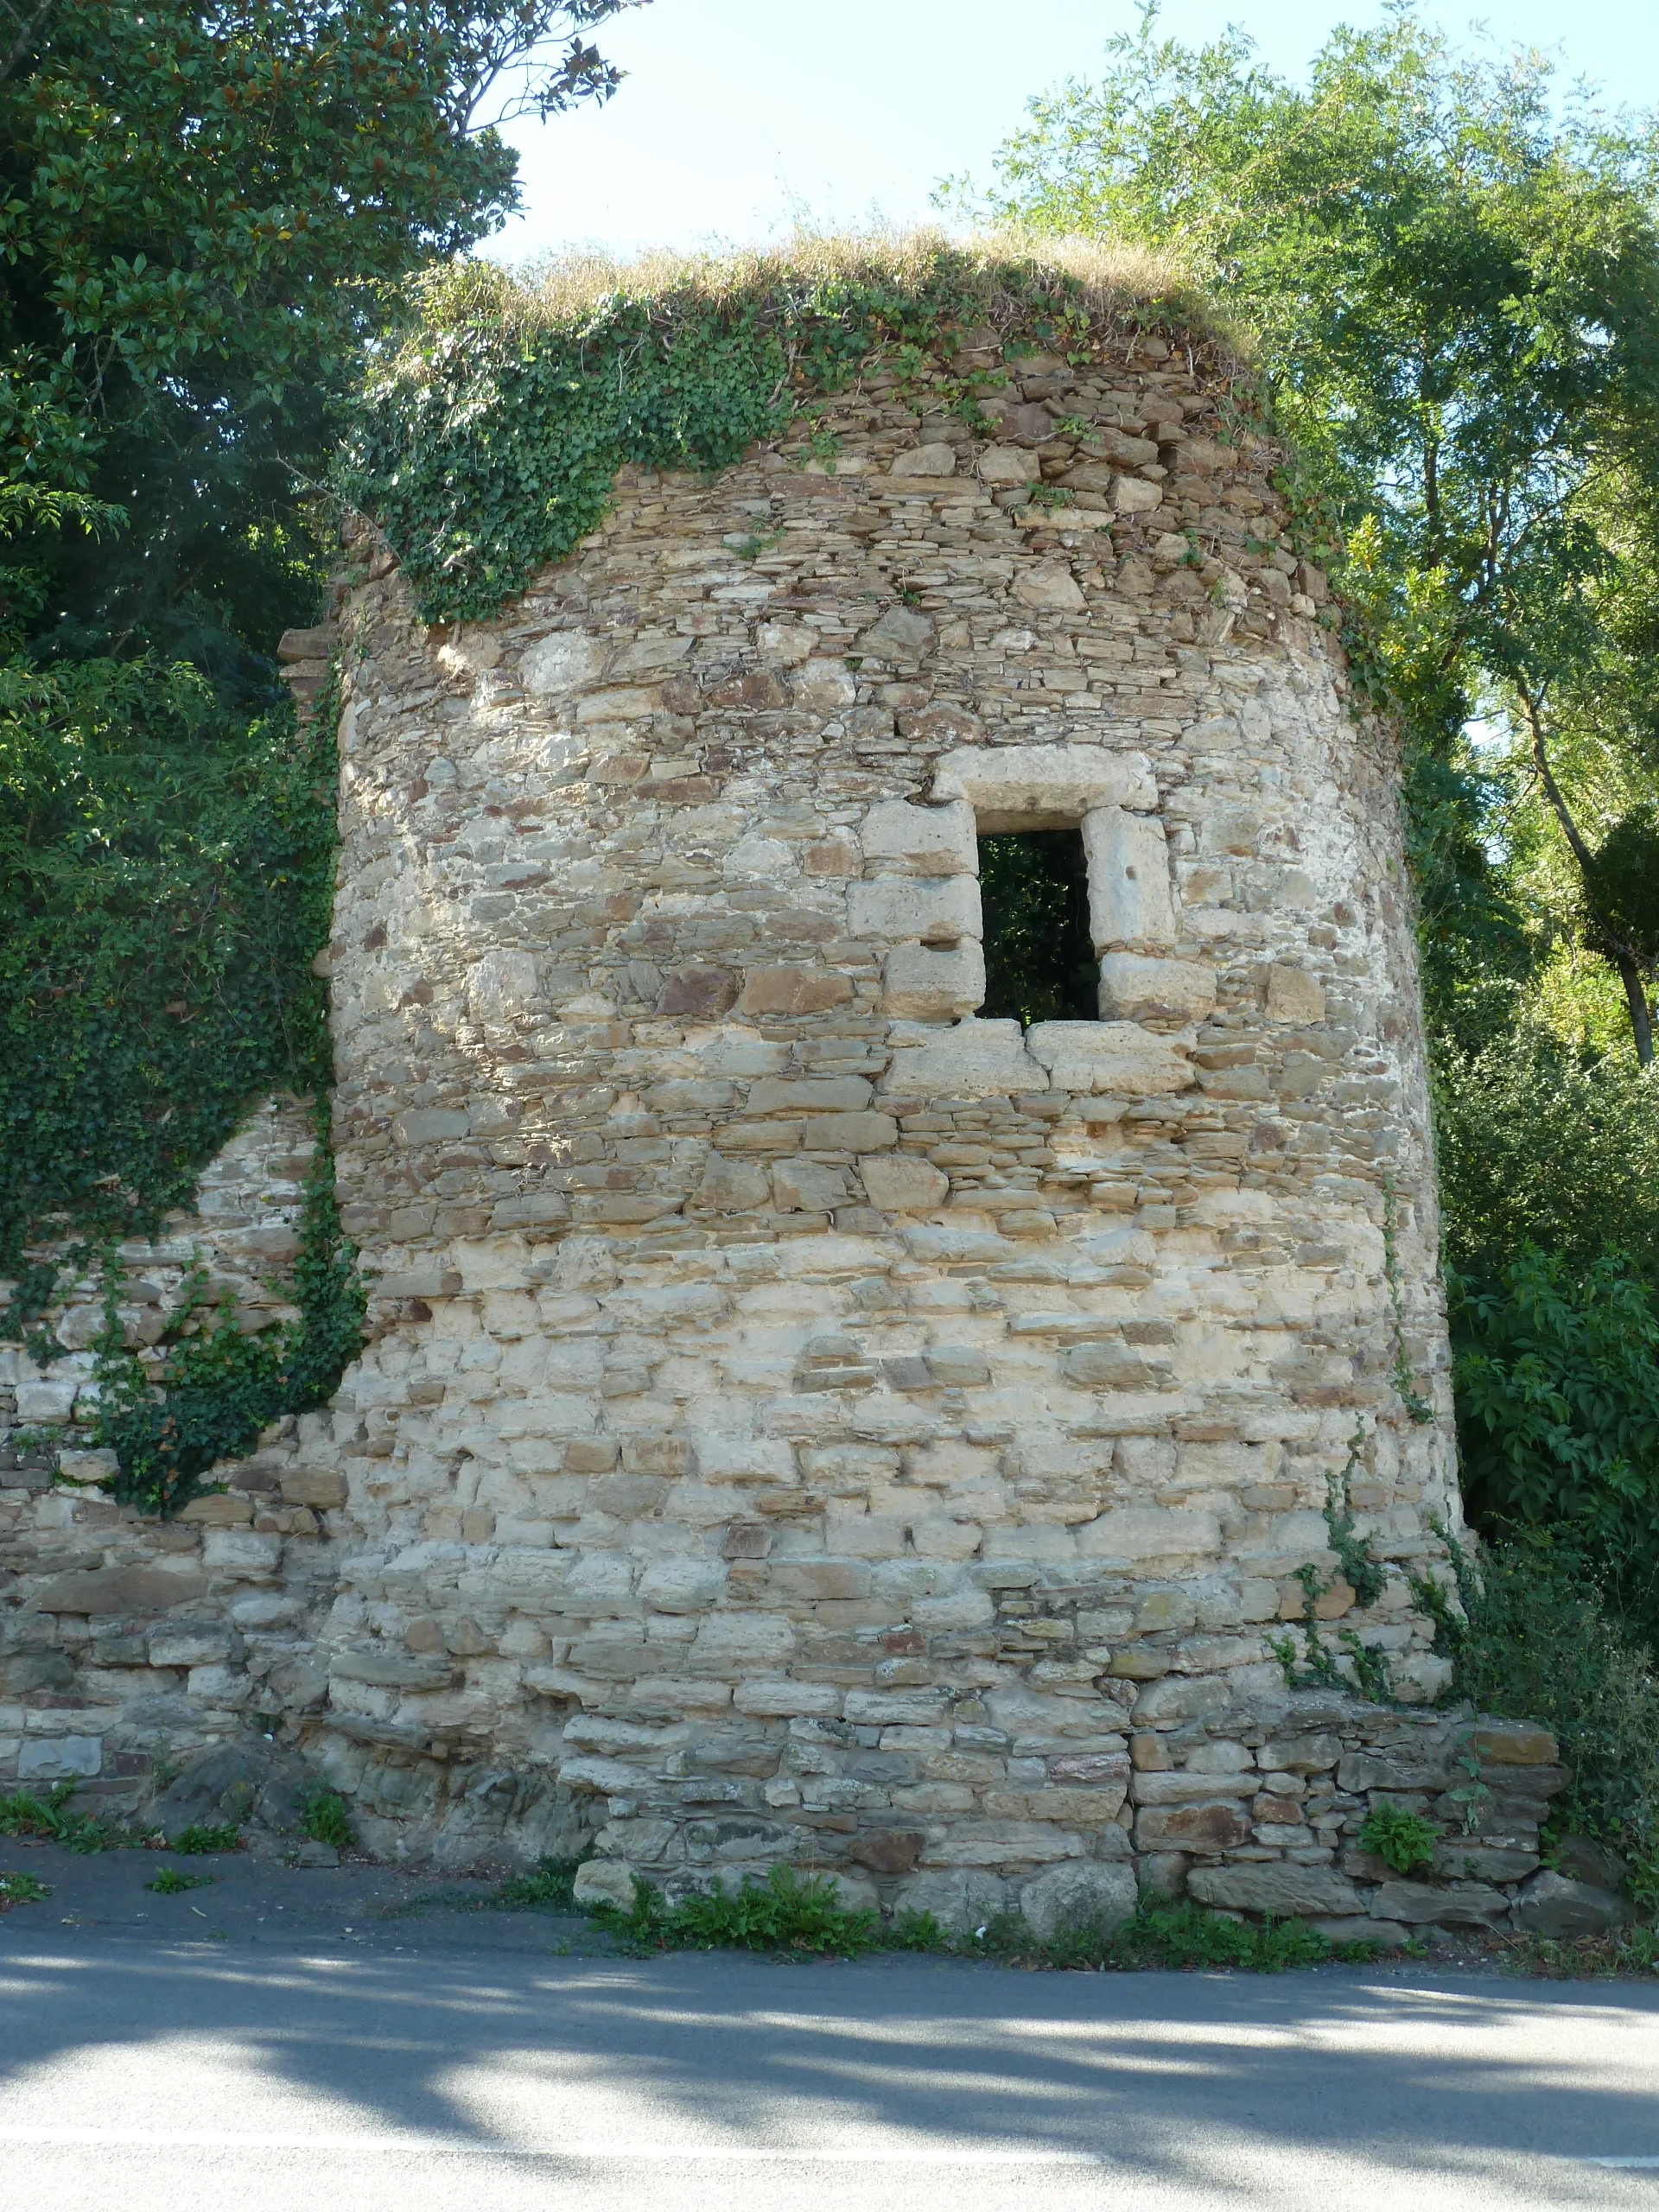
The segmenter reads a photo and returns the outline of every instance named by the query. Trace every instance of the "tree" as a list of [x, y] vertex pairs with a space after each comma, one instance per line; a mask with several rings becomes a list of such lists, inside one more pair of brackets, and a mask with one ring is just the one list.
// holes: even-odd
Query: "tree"
[[114, 0], [98, 6], [5, 0], [11, 45], [0, 44], [0, 470], [16, 528], [0, 619], [41, 649], [74, 655], [154, 645], [197, 658], [230, 690], [257, 691], [277, 630], [313, 613], [320, 569], [308, 513], [344, 396], [384, 316], [384, 288], [419, 265], [466, 251], [496, 228], [517, 204], [514, 156], [496, 126], [512, 113], [555, 113], [613, 92], [618, 75], [584, 35], [634, 0]]
[[[1254, 329], [1268, 395], [1347, 543], [1345, 585], [1369, 614], [1376, 652], [1420, 753], [1446, 769], [1467, 758], [1462, 732], [1478, 709], [1510, 716], [1525, 740], [1510, 763], [1552, 812], [1580, 880], [1574, 901], [1586, 940], [1619, 969], [1639, 1057], [1652, 1051], [1643, 976], [1649, 943], [1623, 885], [1646, 816], [1630, 810], [1604, 866], [1596, 866], [1606, 821], [1582, 830], [1557, 749], [1566, 718], [1589, 711], [1593, 671], [1622, 657], [1633, 722], [1653, 727], [1659, 682], [1616, 633], [1659, 515], [1659, 141], [1575, 97], [1557, 117], [1549, 67], [1534, 54], [1499, 63], [1461, 59], [1401, 0], [1376, 31], [1333, 33], [1300, 88], [1257, 66], [1237, 33], [1196, 50], [1156, 36], [1155, 9], [1109, 45], [1105, 74], [1032, 103], [1030, 126], [1002, 148], [986, 212], [1045, 229], [1109, 231], [1175, 252]], [[1469, 838], [1484, 841], [1478, 781], [1465, 779]]]

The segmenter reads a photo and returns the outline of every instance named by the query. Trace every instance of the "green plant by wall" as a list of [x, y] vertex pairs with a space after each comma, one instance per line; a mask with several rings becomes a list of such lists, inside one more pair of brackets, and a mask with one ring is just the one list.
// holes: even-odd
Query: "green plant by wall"
[[1344, 1959], [1363, 1963], [1376, 1955], [1372, 1944], [1336, 1945], [1301, 1921], [1245, 1924], [1189, 1901], [1169, 1906], [1146, 1904], [1119, 1928], [1084, 1921], [1062, 1930], [1050, 1942], [1039, 1942], [1020, 1915], [1001, 1915], [971, 1935], [953, 1936], [930, 1915], [902, 1911], [886, 1922], [874, 1909], [842, 1907], [830, 1878], [779, 1866], [763, 1884], [747, 1877], [736, 1892], [720, 1885], [670, 1906], [655, 1889], [637, 1879], [631, 1908], [601, 1905], [591, 1915], [624, 1949], [638, 1955], [666, 1949], [732, 1948], [799, 1956], [856, 1957], [880, 1951], [938, 1953], [983, 1959], [1006, 1959], [1058, 1969], [1230, 1968], [1273, 1973]]
[[353, 1848], [357, 1840], [349, 1821], [344, 1799], [336, 1792], [318, 1787], [303, 1794], [301, 1802], [302, 1830], [308, 1839], [341, 1851]]
[[1373, 1808], [1361, 1827], [1359, 1840], [1364, 1848], [1375, 1853], [1400, 1875], [1408, 1875], [1417, 1867], [1432, 1866], [1440, 1831], [1421, 1815], [1393, 1805]]
[[[1453, 1662], [1446, 1701], [1467, 1700], [1478, 1712], [1539, 1722], [1555, 1735], [1570, 1780], [1553, 1806], [1553, 1824], [1600, 1839], [1623, 1855], [1631, 1867], [1631, 1893], [1650, 1911], [1659, 1909], [1659, 1672], [1650, 1649], [1636, 1640], [1604, 1596], [1591, 1559], [1559, 1530], [1533, 1530], [1483, 1548], [1478, 1562], [1444, 1523], [1435, 1523], [1453, 1577], [1452, 1589], [1427, 1576], [1412, 1586], [1416, 1601], [1436, 1622], [1435, 1649]], [[1491, 1796], [1471, 1749], [1465, 1757], [1470, 1783], [1461, 1791], [1471, 1828]]]
[[729, 1948], [850, 1958], [882, 1947], [883, 1929], [879, 1914], [873, 1910], [842, 1907], [833, 1883], [826, 1876], [803, 1876], [789, 1866], [777, 1866], [763, 1884], [747, 1877], [735, 1892], [717, 1883], [710, 1892], [690, 1896], [670, 1906], [657, 1890], [636, 1879], [633, 1903], [629, 1909], [600, 1905], [593, 1916], [628, 1948], [641, 1950]]
[[1652, 1644], [1659, 1635], [1659, 1316], [1650, 1288], [1611, 1258], [1585, 1269], [1528, 1245], [1484, 1285], [1451, 1279], [1451, 1312], [1459, 1446], [1466, 1509], [1476, 1524], [1492, 1534], [1557, 1527], [1599, 1560], [1599, 1580], [1637, 1632]]
[[24, 1789], [0, 1798], [0, 1835], [16, 1835], [55, 1842], [74, 1853], [85, 1855], [123, 1846], [130, 1840], [101, 1823], [91, 1813], [75, 1813], [69, 1808], [77, 1784], [67, 1781], [53, 1785], [43, 1798]]
[[328, 1081], [324, 989], [308, 965], [329, 931], [334, 846], [333, 716], [321, 713], [302, 727], [286, 703], [253, 721], [220, 709], [202, 677], [184, 666], [96, 661], [43, 670], [0, 665], [0, 1273], [18, 1287], [0, 1328], [16, 1335], [49, 1298], [54, 1272], [26, 1247], [78, 1238], [83, 1251], [156, 1228], [167, 1209], [189, 1203], [200, 1167], [231, 1135], [251, 1098], [283, 1086], [315, 1092]]
[[168, 1840], [167, 1847], [185, 1855], [203, 1855], [238, 1850], [241, 1847], [240, 1828], [233, 1824], [204, 1824], [192, 1823]]
[[110, 1486], [118, 1499], [170, 1517], [188, 1503], [215, 1463], [251, 1452], [263, 1429], [276, 1419], [324, 1403], [360, 1346], [367, 1292], [355, 1271], [355, 1250], [340, 1230], [333, 1160], [320, 1109], [317, 1151], [304, 1195], [292, 1287], [299, 1319], [256, 1334], [241, 1332], [231, 1301], [211, 1314], [202, 1309], [206, 1277], [199, 1269], [162, 1344], [166, 1357], [158, 1366], [126, 1345], [119, 1314], [122, 1278], [114, 1265], [106, 1269], [105, 1325], [96, 1342], [99, 1402], [92, 1425], [93, 1442], [116, 1452], [119, 1470]]
[[[1303, 1650], [1300, 1655], [1291, 1635], [1268, 1638], [1289, 1688], [1316, 1687], [1354, 1690], [1377, 1705], [1395, 1702], [1395, 1694], [1386, 1652], [1364, 1643], [1351, 1626], [1338, 1629], [1334, 1653], [1321, 1636], [1317, 1605], [1332, 1586], [1310, 1560], [1295, 1572], [1303, 1591]], [[1326, 1471], [1326, 1497], [1323, 1510], [1330, 1548], [1337, 1555], [1338, 1576], [1353, 1590], [1356, 1602], [1363, 1608], [1376, 1604], [1386, 1584], [1386, 1570], [1370, 1556], [1368, 1541], [1358, 1535], [1351, 1503], [1351, 1478], [1361, 1462], [1365, 1433], [1361, 1422], [1350, 1440], [1346, 1460], [1341, 1471]]]
[[868, 361], [898, 378], [897, 397], [921, 412], [953, 410], [989, 434], [976, 396], [1007, 380], [1000, 372], [977, 376], [955, 362], [964, 333], [986, 327], [1077, 361], [1095, 359], [1103, 340], [1152, 322], [1180, 327], [1200, 353], [1208, 350], [1201, 308], [1170, 285], [1137, 300], [1099, 255], [1071, 269], [1056, 259], [962, 249], [925, 238], [892, 248], [808, 244], [788, 258], [676, 265], [533, 292], [487, 263], [461, 262], [414, 284], [402, 341], [377, 371], [358, 409], [340, 457], [337, 483], [344, 498], [385, 528], [428, 622], [487, 619], [544, 564], [565, 556], [605, 516], [618, 468], [720, 469], [807, 412], [810, 448], [831, 466], [836, 433], [816, 404], [844, 388]]

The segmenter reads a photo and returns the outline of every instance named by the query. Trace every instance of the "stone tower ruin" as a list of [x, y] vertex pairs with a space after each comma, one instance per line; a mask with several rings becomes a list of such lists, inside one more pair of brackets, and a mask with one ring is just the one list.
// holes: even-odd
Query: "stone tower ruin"
[[[821, 415], [713, 475], [623, 470], [607, 519], [492, 622], [430, 630], [380, 540], [342, 608], [341, 849], [331, 966], [340, 1192], [373, 1284], [371, 1340], [328, 1415], [305, 1417], [230, 1481], [222, 1522], [279, 1498], [309, 1515], [301, 1606], [267, 1619], [297, 1726], [383, 1848], [597, 1843], [601, 1865], [671, 1885], [791, 1861], [836, 1871], [849, 1893], [980, 1918], [1045, 1880], [1085, 1899], [1129, 1880], [1242, 1903], [1262, 1867], [1340, 1909], [1343, 1798], [1331, 1768], [1288, 1758], [1294, 1700], [1273, 1642], [1303, 1618], [1312, 1563], [1320, 1622], [1381, 1660], [1399, 1699], [1431, 1697], [1445, 1678], [1400, 1572], [1363, 1607], [1331, 1549], [1333, 1477], [1376, 1560], [1420, 1572], [1457, 1499], [1421, 1014], [1391, 731], [1357, 709], [1323, 575], [1300, 556], [1274, 479], [1281, 454], [1230, 404], [1237, 368], [1212, 342], [1104, 308], [1062, 359], [994, 324], [957, 334], [956, 360], [993, 386], [974, 427], [875, 359]], [[1099, 1018], [1021, 1022], [988, 1014], [980, 839], [1054, 829], [1082, 833]]]

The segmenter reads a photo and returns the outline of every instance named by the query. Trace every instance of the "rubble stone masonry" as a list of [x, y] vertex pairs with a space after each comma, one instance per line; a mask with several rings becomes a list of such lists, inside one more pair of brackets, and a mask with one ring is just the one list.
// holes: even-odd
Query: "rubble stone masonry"
[[[1369, 1611], [1337, 1580], [1320, 1615], [1386, 1655], [1398, 1696], [1424, 1701], [1445, 1685], [1404, 1580], [1437, 1554], [1428, 1516], [1459, 1518], [1419, 998], [1391, 733], [1354, 714], [1322, 576], [1297, 558], [1261, 439], [1234, 442], [1184, 346], [1129, 336], [1083, 365], [1015, 359], [994, 438], [901, 405], [879, 373], [832, 403], [833, 462], [792, 436], [711, 479], [624, 472], [609, 519], [493, 625], [429, 632], [384, 548], [345, 601], [339, 895], [331, 951], [343, 1218], [374, 1281], [370, 1343], [328, 1411], [286, 1424], [168, 1529], [14, 1469], [0, 1757], [27, 1774], [90, 1771], [40, 1742], [109, 1741], [108, 1789], [153, 1749], [259, 1726], [303, 1741], [378, 1848], [448, 1857], [580, 1847], [669, 1885], [791, 1859], [838, 1872], [849, 1893], [970, 1918], [1027, 1896], [1031, 1915], [1141, 1885], [1243, 1909], [1455, 1919], [1383, 1895], [1354, 1840], [1370, 1788], [1418, 1804], [1454, 1777], [1455, 1723], [1289, 1689], [1267, 1639], [1302, 1612], [1301, 1566], [1332, 1578], [1325, 1486], [1361, 1433], [1351, 1501], [1388, 1582]], [[1081, 827], [1102, 981], [1099, 1021], [986, 1020], [976, 836], [1020, 827]], [[1476, 1883], [1489, 1919], [1531, 1868], [1553, 1746], [1497, 1732], [1538, 1801]], [[78, 1371], [16, 1355], [21, 1414], [69, 1415]], [[279, 1228], [295, 1189], [245, 1143], [244, 1179]], [[1385, 1185], [1394, 1192], [1399, 1332], [1384, 1247]], [[1433, 1418], [1414, 1421], [1396, 1385], [1400, 1352]], [[258, 1123], [305, 1147], [294, 1106]]]

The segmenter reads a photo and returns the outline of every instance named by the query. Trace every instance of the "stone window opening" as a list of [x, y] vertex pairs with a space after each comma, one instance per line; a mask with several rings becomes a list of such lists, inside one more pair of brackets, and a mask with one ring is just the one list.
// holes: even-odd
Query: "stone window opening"
[[980, 1018], [1018, 1020], [1024, 1029], [1044, 1020], [1091, 1021], [1099, 1018], [1099, 964], [1090, 927], [1088, 863], [1080, 825], [1065, 828], [980, 830], [977, 839], [986, 985]]
[[[1209, 962], [1179, 957], [1177, 899], [1151, 762], [1145, 754], [1084, 745], [964, 747], [939, 760], [925, 799], [878, 802], [860, 829], [866, 877], [849, 890], [851, 934], [883, 942], [882, 993], [897, 1057], [883, 1086], [896, 1096], [947, 1091], [1013, 1095], [1040, 1089], [1145, 1096], [1192, 1086], [1197, 1027], [1216, 1006], [1216, 973]], [[981, 868], [988, 848], [1007, 839], [1028, 868], [1060, 876], [1053, 894], [1068, 921], [1064, 1008], [1005, 1003], [1010, 995], [1004, 958], [997, 990], [999, 898], [982, 898]]]

